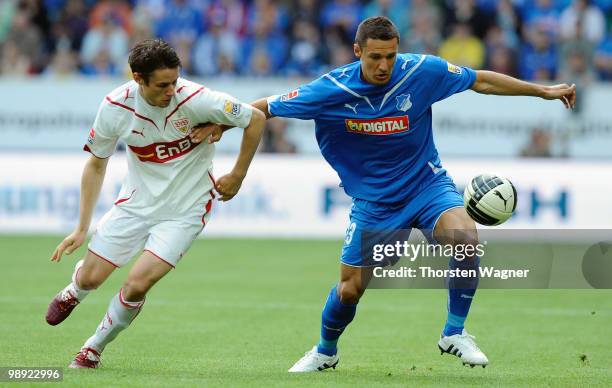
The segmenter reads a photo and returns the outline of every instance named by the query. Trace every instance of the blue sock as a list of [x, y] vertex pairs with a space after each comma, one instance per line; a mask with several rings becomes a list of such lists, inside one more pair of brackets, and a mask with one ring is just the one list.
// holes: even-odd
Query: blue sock
[[317, 352], [331, 356], [337, 354], [337, 341], [344, 330], [353, 319], [355, 315], [357, 304], [345, 304], [341, 302], [337, 292], [337, 286], [333, 286], [329, 294], [322, 313], [321, 336], [317, 348]]
[[466, 259], [462, 261], [458, 261], [453, 258], [450, 259], [449, 266], [450, 269], [472, 270], [476, 270], [476, 276], [467, 278], [447, 278], [448, 294], [448, 311], [447, 320], [443, 332], [443, 336], [448, 336], [462, 333], [464, 326], [478, 283], [478, 269], [480, 261], [478, 256], [473, 259]]

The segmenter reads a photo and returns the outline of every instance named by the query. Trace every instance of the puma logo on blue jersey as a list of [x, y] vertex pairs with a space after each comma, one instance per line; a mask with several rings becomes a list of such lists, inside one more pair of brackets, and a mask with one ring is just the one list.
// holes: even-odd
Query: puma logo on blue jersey
[[349, 76], [349, 75], [345, 73], [350, 69], [347, 67], [345, 68], [343, 68], [341, 74], [337, 76], [339, 77], [337, 78], [342, 78], [344, 76]]
[[351, 105], [347, 103], [343, 106], [345, 107], [352, 110], [355, 113], [353, 114], [357, 114], [357, 109], [358, 103], [355, 103], [354, 106], [351, 106]]

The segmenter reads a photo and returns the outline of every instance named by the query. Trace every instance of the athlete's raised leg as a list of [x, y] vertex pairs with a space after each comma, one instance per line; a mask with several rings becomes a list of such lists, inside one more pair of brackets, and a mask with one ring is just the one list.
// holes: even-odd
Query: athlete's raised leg
[[110, 275], [117, 266], [89, 250], [88, 249], [85, 259], [78, 261], [72, 276], [71, 282], [55, 296], [49, 305], [46, 315], [46, 321], [51, 325], [57, 325], [66, 319], [77, 305], [93, 290], [99, 287]]
[[99, 366], [100, 355], [108, 343], [115, 339], [120, 332], [127, 328], [139, 313], [144, 303], [147, 292], [152, 288], [154, 284], [167, 274], [173, 267], [167, 262], [160, 259], [149, 251], [144, 251], [130, 271], [128, 277], [120, 291], [112, 298], [107, 311], [93, 336], [88, 339], [69, 367], [76, 368], [95, 368]]

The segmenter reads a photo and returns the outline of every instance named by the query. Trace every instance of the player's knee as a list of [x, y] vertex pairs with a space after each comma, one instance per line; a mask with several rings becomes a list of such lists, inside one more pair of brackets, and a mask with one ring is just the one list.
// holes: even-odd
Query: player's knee
[[131, 301], [139, 301], [143, 300], [150, 287], [150, 285], [148, 281], [140, 279], [132, 279], [128, 278], [123, 286], [123, 294], [126, 300]]
[[466, 263], [474, 260], [478, 256], [479, 248], [479, 241], [476, 233], [472, 234], [467, 234], [460, 238], [454, 241], [455, 252], [455, 257], [462, 255], [462, 260], [465, 259]]
[[341, 302], [347, 304], [357, 304], [364, 292], [359, 286], [353, 282], [342, 282], [340, 284], [338, 292]]
[[77, 287], [83, 290], [92, 290], [96, 289], [103, 283], [104, 279], [98, 276], [94, 273], [88, 273], [82, 270], [80, 270], [76, 279], [75, 278]]
[[468, 247], [475, 247], [469, 249], [475, 249], [479, 243], [478, 235], [476, 230], [465, 229], [461, 230], [453, 231], [452, 244], [456, 246], [460, 245]]
[[475, 248], [479, 243], [477, 236], [465, 236], [465, 237], [455, 240], [454, 245], [460, 245], [472, 247], [471, 249], [475, 249]]

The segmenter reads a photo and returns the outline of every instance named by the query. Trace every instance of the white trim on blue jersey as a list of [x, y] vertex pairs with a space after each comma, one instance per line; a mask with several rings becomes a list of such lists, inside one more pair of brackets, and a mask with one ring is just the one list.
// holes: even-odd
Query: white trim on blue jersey
[[423, 63], [427, 56], [422, 54], [421, 58], [417, 64], [411, 68], [408, 72], [398, 83], [394, 85], [394, 87], [385, 94], [381, 103], [379, 110], [381, 110], [388, 98], [411, 76], [420, 66]]
[[365, 100], [372, 109], [372, 110], [376, 111], [376, 110], [368, 97], [364, 96], [362, 96], [352, 90], [345, 85], [341, 83], [333, 77], [328, 73], [327, 73], [323, 76], [330, 80], [336, 85], [340, 88], [344, 90], [355, 97]]

